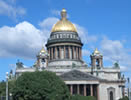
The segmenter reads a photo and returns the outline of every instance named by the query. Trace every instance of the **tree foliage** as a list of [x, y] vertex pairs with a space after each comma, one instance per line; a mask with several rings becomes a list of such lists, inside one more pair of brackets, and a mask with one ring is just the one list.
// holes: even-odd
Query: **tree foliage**
[[75, 95], [71, 97], [71, 100], [96, 100], [95, 97], [91, 96], [83, 96], [79, 95]]
[[19, 77], [18, 78], [15, 82], [15, 85], [12, 91], [13, 95], [13, 100], [69, 100], [70, 96], [69, 90], [68, 89], [64, 82], [57, 76], [56, 75], [55, 73], [51, 72], [44, 71], [40, 72], [36, 71], [37, 72], [28, 72], [24, 73]]
[[120, 99], [118, 100], [128, 100], [130, 99], [126, 96]]
[[[6, 95], [6, 83], [7, 82], [3, 81], [1, 82], [0, 83], [0, 100], [1, 100], [2, 96], [4, 99]], [[10, 95], [11, 93], [11, 92], [14, 86], [14, 82], [15, 80], [10, 81], [9, 79], [8, 84], [8, 91]]]
[[1, 96], [5, 96], [6, 86], [6, 85], [5, 81], [1, 81], [3, 82], [0, 82], [0, 94]]

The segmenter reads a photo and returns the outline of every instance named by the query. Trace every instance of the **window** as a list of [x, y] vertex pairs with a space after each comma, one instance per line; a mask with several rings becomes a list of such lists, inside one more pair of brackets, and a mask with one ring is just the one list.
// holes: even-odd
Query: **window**
[[119, 71], [118, 75], [118, 79], [122, 78], [121, 77], [121, 73]]
[[99, 59], [96, 59], [96, 67], [99, 67]]
[[110, 100], [114, 100], [113, 97], [113, 92], [111, 90], [110, 95]]
[[45, 60], [46, 59], [42, 58], [42, 62], [45, 62]]
[[108, 89], [107, 87], [108, 95], [108, 100], [116, 100], [114, 99], [115, 97], [115, 88], [113, 87], [109, 87]]

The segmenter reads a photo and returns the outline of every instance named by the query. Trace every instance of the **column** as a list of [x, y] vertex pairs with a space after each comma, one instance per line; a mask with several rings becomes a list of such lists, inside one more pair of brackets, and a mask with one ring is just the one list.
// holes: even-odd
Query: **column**
[[81, 48], [79, 46], [79, 59], [81, 59]]
[[74, 59], [74, 46], [72, 46], [73, 51], [72, 54], [73, 52], [72, 56], [73, 54], [72, 59]]
[[64, 60], [65, 58], [65, 45], [64, 47]]
[[91, 83], [90, 87], [90, 91], [92, 97], [93, 95], [93, 85]]
[[103, 58], [101, 58], [101, 67], [103, 67]]
[[55, 59], [59, 58], [57, 56], [57, 47], [55, 47]]
[[92, 58], [92, 65], [94, 69], [96, 66], [96, 59], [94, 58]]
[[80, 94], [79, 83], [77, 86], [77, 94]]
[[48, 48], [49, 59], [50, 61], [50, 48]]
[[80, 47], [78, 47], [78, 59], [80, 59]]
[[70, 88], [70, 92], [72, 96], [73, 93], [73, 85], [71, 83]]
[[97, 100], [99, 100], [99, 85], [97, 85]]
[[70, 59], [72, 59], [72, 46], [70, 46]]
[[53, 59], [53, 47], [51, 47], [51, 51], [52, 57], [51, 59]]
[[84, 95], [85, 97], [87, 93], [86, 92], [86, 84], [84, 84]]
[[78, 47], [76, 47], [76, 59], [78, 59]]
[[70, 46], [68, 46], [68, 54], [69, 60], [71, 58], [70, 55], [70, 49], [71, 51]]
[[59, 59], [61, 59], [61, 47], [59, 45], [59, 57], [60, 55]]
[[53, 59], [55, 59], [55, 47], [53, 47]]
[[80, 59], [82, 59], [82, 55], [81, 48], [80, 46]]
[[122, 90], [122, 94], [124, 98], [125, 94], [125, 92], [124, 94], [125, 90], [125, 87], [123, 85]]

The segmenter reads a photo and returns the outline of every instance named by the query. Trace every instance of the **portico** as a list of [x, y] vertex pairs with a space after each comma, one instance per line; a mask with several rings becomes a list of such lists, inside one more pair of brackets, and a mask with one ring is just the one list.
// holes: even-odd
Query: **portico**
[[86, 96], [93, 96], [97, 98], [97, 100], [99, 100], [99, 80], [100, 82], [99, 78], [98, 78], [86, 73], [78, 71], [79, 70], [72, 70], [72, 71], [62, 74], [60, 77], [64, 80], [68, 87], [71, 94], [72, 95], [77, 95], [75, 94]]
[[97, 100], [98, 100], [99, 94], [98, 96], [98, 92], [99, 88], [98, 90], [99, 87], [98, 86], [100, 85], [96, 84], [67, 84], [67, 85], [69, 89], [71, 94], [73, 95], [80, 94], [78, 95], [89, 96], [93, 96], [97, 98]]

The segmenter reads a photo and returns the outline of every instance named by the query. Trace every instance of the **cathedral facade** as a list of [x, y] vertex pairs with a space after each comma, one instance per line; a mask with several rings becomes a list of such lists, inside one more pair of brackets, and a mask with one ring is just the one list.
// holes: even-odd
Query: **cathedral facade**
[[46, 45], [47, 50], [45, 50], [43, 46], [40, 52], [39, 52], [37, 56], [37, 60], [33, 66], [34, 67], [28, 68], [24, 68], [22, 64], [22, 63], [19, 62], [16, 64], [17, 66], [15, 74], [17, 78], [21, 73], [26, 72], [32, 72], [38, 70], [40, 71], [45, 70], [55, 72], [65, 83], [68, 87], [72, 95], [79, 94], [85, 96], [93, 96], [97, 98], [97, 100], [118, 100], [124, 96], [125, 79], [121, 75], [120, 68], [118, 64], [116, 63], [110, 68], [104, 67], [103, 62], [103, 55], [99, 52], [97, 48], [96, 48], [90, 56], [91, 60], [91, 65], [87, 65], [82, 59], [82, 49], [83, 43], [82, 43], [76, 28], [67, 18], [67, 13], [65, 9], [62, 9], [61, 14], [61, 18], [53, 27], [51, 31], [51, 33]]

